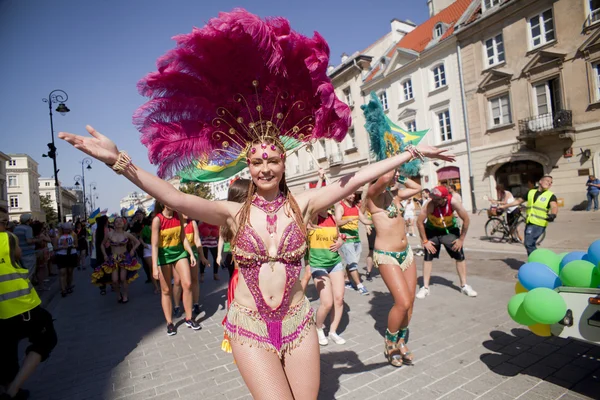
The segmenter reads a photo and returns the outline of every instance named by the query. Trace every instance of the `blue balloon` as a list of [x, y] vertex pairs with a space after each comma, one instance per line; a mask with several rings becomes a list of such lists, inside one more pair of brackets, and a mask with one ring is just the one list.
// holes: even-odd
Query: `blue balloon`
[[588, 261], [595, 265], [596, 266], [599, 264], [600, 260], [600, 240], [596, 240], [589, 246], [588, 251]]
[[519, 282], [529, 291], [541, 287], [553, 289], [562, 285], [562, 283], [558, 275], [551, 269], [545, 265], [537, 262], [530, 262], [521, 266], [518, 273]]
[[588, 256], [586, 252], [582, 251], [573, 251], [564, 256], [559, 265], [559, 269], [562, 270], [563, 267], [567, 264], [572, 261], [580, 260], [584, 260], [585, 259], [583, 258]]

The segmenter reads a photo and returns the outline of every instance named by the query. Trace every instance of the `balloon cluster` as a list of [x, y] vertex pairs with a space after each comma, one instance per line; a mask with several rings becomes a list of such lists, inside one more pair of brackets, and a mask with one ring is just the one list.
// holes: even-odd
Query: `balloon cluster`
[[527, 326], [532, 332], [539, 336], [551, 336], [550, 326], [562, 320], [567, 312], [566, 302], [554, 289], [563, 286], [583, 288], [595, 288], [600, 287], [600, 239], [590, 245], [587, 252], [579, 251], [557, 254], [547, 249], [538, 249], [531, 253], [526, 264], [521, 266], [518, 273], [518, 281], [515, 287], [515, 294], [508, 303], [508, 313], [513, 320], [519, 324]]

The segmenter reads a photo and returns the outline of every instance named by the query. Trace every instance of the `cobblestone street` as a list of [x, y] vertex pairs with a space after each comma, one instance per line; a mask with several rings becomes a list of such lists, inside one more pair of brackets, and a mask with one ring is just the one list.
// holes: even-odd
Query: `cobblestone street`
[[[513, 294], [516, 272], [525, 256], [470, 252], [469, 257], [469, 282], [479, 294], [477, 298], [467, 298], [459, 293], [453, 264], [445, 254], [435, 266], [431, 295], [424, 300], [416, 300], [409, 344], [416, 357], [416, 366], [396, 369], [388, 365], [383, 356], [382, 337], [391, 300], [380, 276], [367, 283], [371, 296], [361, 296], [352, 290], [346, 294], [346, 312], [341, 325], [341, 333], [348, 342], [342, 346], [331, 343], [322, 349], [320, 399], [515, 399], [558, 399], [597, 398], [600, 391], [600, 348], [559, 338], [539, 338], [511, 321], [506, 312], [507, 299]], [[79, 400], [90, 399], [251, 399], [250, 395], [230, 355], [221, 351], [222, 329], [220, 325], [225, 313], [226, 289], [226, 272], [221, 273], [221, 282], [208, 277], [202, 285], [203, 307], [200, 317], [204, 328], [197, 333], [180, 325], [177, 336], [167, 338], [158, 297], [141, 277], [132, 287], [130, 304], [118, 305], [115, 293], [103, 297], [88, 282], [89, 270], [76, 272], [76, 293], [64, 299], [54, 295], [48, 306], [56, 319], [59, 344], [51, 357], [28, 383], [33, 399]], [[307, 295], [316, 307], [316, 294], [311, 283]], [[416, 260], [420, 269], [422, 257]]]

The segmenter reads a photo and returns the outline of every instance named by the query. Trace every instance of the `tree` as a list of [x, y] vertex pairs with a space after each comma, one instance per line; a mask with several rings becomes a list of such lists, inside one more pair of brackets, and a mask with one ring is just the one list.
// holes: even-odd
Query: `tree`
[[56, 226], [58, 222], [58, 217], [57, 212], [54, 208], [51, 199], [44, 195], [40, 195], [40, 201], [41, 207], [45, 214], [46, 218], [46, 223], [50, 225]]
[[212, 195], [208, 184], [200, 182], [188, 182], [180, 187], [180, 191], [187, 194], [191, 194], [208, 200], [212, 200]]

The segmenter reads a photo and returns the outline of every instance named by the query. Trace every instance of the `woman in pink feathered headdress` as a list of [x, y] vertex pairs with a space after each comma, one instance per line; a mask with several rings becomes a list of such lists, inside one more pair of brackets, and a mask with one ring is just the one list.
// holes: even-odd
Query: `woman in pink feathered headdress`
[[[209, 21], [206, 26], [189, 34], [176, 37], [177, 47], [158, 60], [158, 71], [150, 74], [139, 83], [139, 91], [151, 99], [135, 113], [134, 122], [142, 133], [142, 142], [148, 147], [150, 160], [158, 166], [158, 175], [162, 177], [181, 169], [207, 165], [226, 166], [245, 161], [249, 168], [251, 179], [247, 200], [242, 204], [225, 201], [210, 201], [180, 192], [168, 183], [136, 166], [124, 151], [119, 151], [112, 141], [89, 126], [86, 137], [61, 132], [58, 136], [82, 151], [105, 163], [162, 203], [192, 218], [216, 225], [227, 225], [234, 233], [231, 250], [240, 272], [239, 282], [224, 325], [238, 368], [255, 399], [317, 399], [320, 379], [319, 347], [311, 308], [298, 279], [306, 247], [306, 224], [314, 213], [331, 206], [376, 178], [410, 160], [412, 155], [404, 153], [371, 165], [330, 185], [293, 196], [285, 181], [285, 145], [291, 141], [308, 143], [323, 138], [342, 140], [350, 124], [350, 109], [336, 97], [327, 72], [329, 47], [319, 34], [309, 38], [292, 31], [287, 20], [280, 18], [263, 20], [243, 10], [237, 9]], [[452, 160], [440, 150], [421, 145], [418, 149], [425, 156]]]

